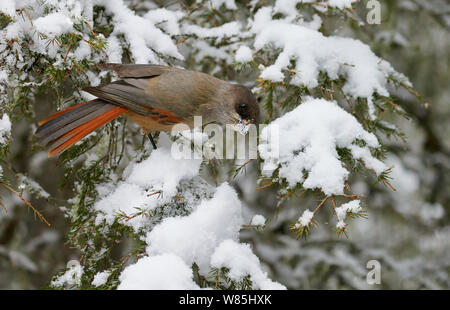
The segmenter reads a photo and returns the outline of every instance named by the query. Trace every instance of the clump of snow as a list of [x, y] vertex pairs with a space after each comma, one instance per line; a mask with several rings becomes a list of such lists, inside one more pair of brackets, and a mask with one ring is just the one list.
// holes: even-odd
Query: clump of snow
[[180, 18], [184, 16], [184, 13], [180, 11], [175, 11], [169, 10], [162, 8], [158, 8], [160, 9], [151, 10], [147, 12], [143, 17], [151, 21], [154, 25], [158, 24], [158, 26], [162, 28], [167, 32], [172, 35], [177, 35], [181, 33], [179, 23]]
[[0, 120], [0, 145], [5, 144], [7, 143], [7, 139], [10, 137], [11, 133], [11, 123], [8, 115], [5, 113]]
[[284, 286], [267, 278], [267, 273], [262, 270], [260, 262], [257, 256], [252, 251], [248, 244], [241, 244], [235, 241], [227, 239], [220, 244], [214, 252], [211, 258], [211, 266], [219, 269], [224, 267], [229, 269], [228, 276], [232, 281], [242, 281], [244, 277], [249, 276], [254, 286], [253, 288], [265, 290], [276, 290], [287, 289]]
[[178, 51], [177, 47], [170, 37], [159, 29], [148, 19], [137, 15], [130, 9], [126, 6], [122, 0], [93, 0], [94, 5], [99, 5], [105, 7], [106, 12], [113, 17], [114, 29], [111, 35], [116, 36], [122, 33], [126, 40], [130, 45], [130, 49], [135, 63], [161, 63], [160, 59], [156, 53], [151, 50], [153, 49], [162, 54], [174, 57], [178, 59], [183, 59], [183, 57]]
[[[374, 92], [384, 96], [389, 96], [387, 88], [387, 76], [394, 76], [408, 83], [407, 78], [396, 72], [389, 63], [376, 56], [367, 45], [356, 39], [329, 36], [328, 38], [320, 32], [301, 25], [295, 24], [288, 19], [272, 19], [273, 9], [269, 7], [264, 7], [257, 12], [251, 26], [251, 32], [256, 35], [254, 45], [255, 49], [261, 49], [270, 43], [281, 50], [275, 62], [262, 70], [260, 78], [274, 82], [282, 82], [285, 77], [284, 69], [294, 69], [295, 73], [291, 78], [290, 83], [297, 86], [315, 87], [319, 85], [318, 77], [320, 72], [326, 73], [330, 79], [337, 79], [342, 75], [346, 80], [343, 90], [348, 96], [372, 99]], [[330, 4], [339, 7], [345, 7], [351, 1], [334, 1]], [[295, 61], [295, 68], [291, 68], [291, 61]]]
[[218, 187], [212, 199], [207, 200], [203, 200], [194, 212], [187, 216], [166, 218], [147, 235], [146, 240], [148, 245], [147, 252], [151, 255], [155, 255], [167, 253], [172, 253], [182, 258], [186, 264], [191, 266], [195, 261], [202, 271], [208, 270], [209, 263], [209, 259], [220, 242], [226, 239], [238, 240], [239, 231], [243, 223], [241, 212], [241, 203], [236, 193], [228, 184], [225, 183]]
[[[200, 168], [201, 160], [194, 160], [174, 159], [171, 153], [170, 147], [164, 144], [168, 139], [167, 135], [160, 135], [159, 148], [152, 152], [149, 158], [128, 168], [130, 174], [111, 191], [105, 195], [94, 205], [94, 209], [99, 211], [96, 220], [96, 224], [100, 224], [104, 221], [109, 224], [113, 223], [118, 213], [123, 212], [128, 215], [137, 212], [136, 208], [147, 210], [151, 210], [166, 203], [170, 202], [177, 193], [179, 183], [183, 180], [190, 179], [197, 176]], [[145, 223], [146, 219], [143, 217], [135, 217], [125, 223], [137, 230], [141, 228]], [[108, 192], [107, 184], [99, 187], [99, 192]]]
[[75, 50], [73, 54], [76, 59], [80, 61], [89, 57], [91, 53], [91, 51], [90, 47], [88, 43], [84, 41], [81, 41], [79, 44], [78, 48]]
[[5, 14], [13, 16], [16, 12], [14, 11], [16, 10], [15, 5], [15, 1], [13, 0], [2, 0], [0, 3], [0, 12], [1, 12]]
[[235, 60], [240, 63], [247, 63], [253, 60], [253, 57], [251, 49], [247, 46], [243, 45], [236, 51]]
[[[1, 0], [0, 11], [12, 15], [13, 21], [0, 31], [0, 39], [5, 40], [15, 39], [11, 51], [0, 48], [0, 57], [3, 51], [9, 68], [32, 63], [34, 59], [22, 59], [27, 54], [20, 51], [24, 48], [21, 39], [25, 39], [33, 41], [25, 47], [32, 51], [50, 58], [54, 66], [70, 65], [72, 56], [79, 60], [85, 59], [97, 62], [104, 60], [104, 56], [90, 46], [83, 40], [90, 40], [94, 16], [94, 6], [104, 7], [106, 15], [112, 20], [108, 24], [114, 27], [106, 39], [101, 33], [96, 35], [95, 40], [105, 40], [108, 45], [106, 56], [110, 62], [121, 62], [122, 51], [121, 40], [124, 47], [128, 46], [134, 63], [165, 63], [160, 55], [183, 59], [170, 35], [180, 34], [179, 19], [185, 15], [182, 11], [173, 11], [162, 9], [149, 10], [145, 16], [140, 16], [130, 9], [123, 0], [43, 1], [24, 0], [19, 1]], [[52, 40], [65, 33], [73, 33], [81, 39], [77, 48], [67, 50], [61, 48], [59, 43]], [[23, 13], [20, 17], [15, 11], [25, 9], [27, 14]], [[15, 59], [17, 54], [20, 59]], [[103, 23], [108, 19], [104, 18]]]
[[72, 263], [70, 262], [71, 263], [65, 273], [51, 281], [50, 285], [55, 287], [68, 288], [73, 288], [78, 287], [81, 283], [81, 278], [84, 272], [83, 267], [77, 262]]
[[344, 221], [348, 213], [353, 214], [358, 214], [362, 209], [360, 205], [360, 201], [358, 200], [353, 200], [340, 206], [335, 209], [336, 214], [338, 221], [336, 225], [337, 228], [341, 229], [345, 228], [346, 225]]
[[[194, 262], [199, 268], [199, 272], [206, 275], [210, 273], [212, 267], [226, 267], [230, 269], [230, 276], [234, 281], [239, 281], [248, 274], [258, 289], [284, 289], [284, 286], [270, 280], [261, 268], [258, 258], [254, 255], [248, 245], [242, 245], [238, 243], [239, 232], [243, 223], [241, 211], [241, 204], [236, 193], [229, 184], [225, 183], [217, 188], [214, 196], [210, 199], [204, 199], [191, 214], [184, 216], [170, 217], [165, 219], [148, 232], [145, 241], [148, 245], [146, 251], [149, 256], [139, 259], [137, 263], [126, 268], [119, 277], [120, 282], [119, 289], [195, 289], [200, 288], [192, 281], [192, 271], [190, 267]], [[255, 221], [260, 224], [265, 222], [265, 218], [261, 216]]]
[[251, 221], [251, 225], [260, 226], [261, 226], [265, 225], [266, 221], [266, 218], [263, 216], [258, 214], [254, 216]]
[[106, 53], [108, 56], [108, 62], [115, 63], [120, 63], [122, 62], [122, 58], [123, 52], [122, 47], [120, 41], [117, 37], [118, 36], [111, 35], [107, 40], [107, 44]]
[[[265, 161], [277, 163], [279, 178], [286, 180], [290, 189], [300, 183], [305, 189], [321, 189], [326, 195], [343, 194], [344, 185], [349, 173], [344, 167], [338, 155], [337, 148], [345, 148], [349, 150], [354, 158], [362, 160], [368, 168], [379, 174], [386, 170], [386, 165], [371, 155], [370, 148], [378, 148], [380, 145], [375, 135], [366, 131], [353, 116], [341, 108], [334, 102], [321, 99], [307, 98], [303, 104], [274, 121], [261, 131], [261, 142], [258, 148], [261, 156]], [[278, 143], [279, 154], [277, 159], [271, 151], [271, 146]], [[277, 127], [279, 135], [274, 137], [271, 133], [273, 127]], [[270, 177], [274, 172], [269, 170], [262, 173]], [[364, 141], [366, 146], [357, 145], [355, 141]]]
[[249, 124], [247, 125], [244, 124], [240, 122], [234, 127], [232, 128], [234, 129], [238, 132], [243, 135], [246, 135], [248, 132], [250, 128], [250, 126]]
[[302, 215], [298, 220], [296, 226], [297, 228], [302, 227], [307, 227], [310, 223], [313, 217], [314, 217], [314, 213], [313, 212], [309, 210], [305, 210]]
[[220, 26], [211, 28], [206, 28], [191, 24], [185, 26], [183, 30], [185, 34], [194, 34], [200, 38], [216, 38], [220, 40], [226, 37], [229, 37], [240, 34], [242, 26], [239, 22], [234, 21], [232, 22], [226, 23]]
[[110, 271], [102, 271], [104, 272], [100, 272], [96, 274], [95, 274], [94, 278], [92, 282], [92, 286], [93, 285], [97, 287], [105, 284], [107, 281], [111, 273]]
[[61, 34], [71, 32], [73, 29], [73, 22], [65, 15], [61, 13], [57, 12], [58, 13], [53, 13], [45, 16], [37, 18], [33, 23], [37, 31], [42, 34], [46, 35], [49, 39], [53, 39]]
[[193, 280], [193, 274], [192, 270], [182, 259], [175, 255], [171, 254], [164, 254], [151, 257], [146, 257], [139, 259], [136, 263], [125, 268], [119, 278], [120, 284], [118, 287], [119, 290], [186, 290], [199, 289], [198, 285]]

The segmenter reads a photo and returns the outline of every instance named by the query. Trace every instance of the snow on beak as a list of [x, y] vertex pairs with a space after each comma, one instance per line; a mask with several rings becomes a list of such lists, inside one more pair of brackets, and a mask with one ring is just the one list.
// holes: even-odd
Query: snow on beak
[[239, 119], [236, 125], [234, 126], [236, 126], [235, 130], [239, 132], [240, 134], [245, 135], [247, 134], [249, 130], [249, 126], [250, 122], [247, 120], [243, 120], [240, 116]]

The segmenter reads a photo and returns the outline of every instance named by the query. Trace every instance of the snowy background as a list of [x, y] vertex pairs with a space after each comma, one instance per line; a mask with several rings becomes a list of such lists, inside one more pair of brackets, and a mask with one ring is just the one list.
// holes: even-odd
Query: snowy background
[[[261, 289], [344, 289], [441, 289], [450, 287], [450, 201], [449, 54], [450, 6], [444, 1], [381, 1], [381, 25], [366, 24], [367, 1], [341, 0], [309, 1], [304, 0], [248, 1], [220, 0], [203, 1], [73, 0], [0, 0], [0, 288], [198, 289], [202, 288]], [[260, 133], [259, 160], [174, 160], [169, 152], [173, 138], [163, 133], [158, 136], [158, 149], [154, 151], [136, 126], [119, 119], [88, 136], [58, 159], [49, 159], [33, 135], [37, 122], [59, 109], [91, 98], [79, 89], [118, 78], [91, 65], [100, 62], [149, 63], [173, 65], [201, 71], [249, 86], [258, 98], [266, 127]], [[368, 285], [366, 262], [377, 259], [381, 265], [381, 285]], [[279, 158], [271, 158], [272, 128], [279, 130]], [[259, 169], [263, 164], [275, 167], [269, 171]]]

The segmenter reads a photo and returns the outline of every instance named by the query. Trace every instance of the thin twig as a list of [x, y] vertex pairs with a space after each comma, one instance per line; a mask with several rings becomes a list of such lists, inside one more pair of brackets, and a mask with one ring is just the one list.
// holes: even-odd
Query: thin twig
[[237, 176], [241, 171], [243, 169], [251, 162], [255, 159], [249, 159], [248, 161], [241, 165], [237, 167], [237, 169], [235, 171], [234, 177], [238, 177]]
[[390, 187], [392, 189], [390, 190], [397, 191], [397, 190], [386, 178], [382, 178], [383, 183], [384, 183]]
[[304, 194], [308, 191], [306, 190], [305, 190], [296, 196], [299, 198], [300, 198], [304, 196]]
[[335, 213], [336, 211], [336, 205], [334, 197], [335, 196], [331, 196], [331, 200]]
[[51, 225], [40, 212], [25, 199], [23, 197], [21, 193], [19, 193], [12, 188], [6, 184], [2, 182], [0, 182], [0, 186], [1, 185], [13, 193], [19, 198], [29, 207], [33, 210], [36, 215], [38, 215], [41, 220], [50, 227]]
[[364, 198], [367, 196], [363, 195], [350, 194], [344, 194], [340, 195], [337, 196], [341, 196], [347, 198], [352, 198], [357, 199]]
[[162, 193], [161, 189], [160, 191], [158, 191], [148, 194], [147, 197], [149, 197], [157, 194], [161, 194]]
[[85, 23], [90, 31], [94, 38], [97, 39], [97, 37], [95, 33], [91, 27], [90, 26], [88, 22], [85, 22]]
[[256, 190], [260, 190], [270, 187], [270, 186], [274, 184], [273, 183], [271, 180], [269, 183], [263, 186], [256, 188]]
[[324, 198], [321, 202], [316, 208], [313, 212], [315, 215], [316, 213], [324, 203], [328, 200], [329, 196], [328, 196]]
[[21, 10], [25, 13], [29, 20], [31, 25], [33, 26], [33, 22], [29, 14], [25, 8], [24, 8]]
[[65, 55], [64, 60], [65, 63], [66, 61], [66, 60], [71, 49], [72, 42], [72, 38], [70, 38], [70, 39], [67, 52]]

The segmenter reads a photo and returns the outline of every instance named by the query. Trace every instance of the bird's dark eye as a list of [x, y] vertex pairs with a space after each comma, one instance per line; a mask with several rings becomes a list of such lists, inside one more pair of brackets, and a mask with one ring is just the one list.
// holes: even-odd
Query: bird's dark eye
[[240, 103], [242, 104], [239, 104], [237, 111], [238, 109], [238, 113], [244, 113], [247, 109], [247, 105], [244, 103]]

